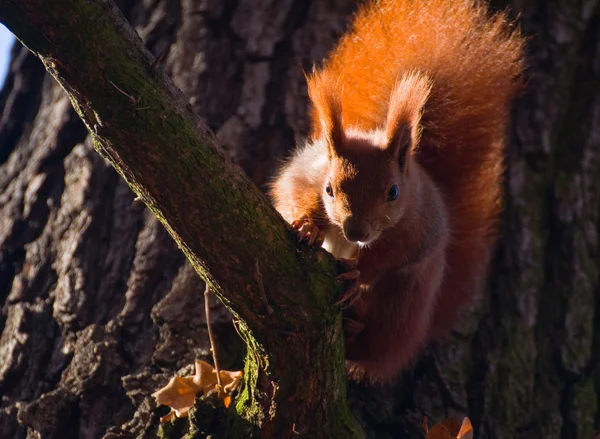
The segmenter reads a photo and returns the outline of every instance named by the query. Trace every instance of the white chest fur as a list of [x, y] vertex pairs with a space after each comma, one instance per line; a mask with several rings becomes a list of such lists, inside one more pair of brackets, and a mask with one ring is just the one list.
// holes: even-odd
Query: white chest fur
[[343, 258], [347, 259], [356, 258], [358, 251], [358, 244], [346, 240], [341, 231], [337, 227], [333, 227], [328, 231], [326, 232], [324, 242], [322, 247], [333, 255], [338, 259]]

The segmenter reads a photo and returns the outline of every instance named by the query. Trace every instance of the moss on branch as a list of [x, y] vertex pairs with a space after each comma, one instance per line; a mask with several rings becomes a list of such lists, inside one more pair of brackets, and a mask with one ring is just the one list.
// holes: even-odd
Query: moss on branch
[[[0, 0], [0, 19], [43, 63], [68, 94], [75, 109], [90, 131], [96, 150], [109, 161], [164, 225], [197, 271], [238, 319], [248, 350], [245, 387], [236, 406], [239, 419], [261, 431], [262, 437], [284, 437], [299, 430], [303, 437], [361, 437], [346, 405], [340, 310], [332, 305], [341, 285], [334, 283], [335, 263], [324, 251], [299, 251], [293, 234], [267, 200], [216, 142], [213, 135], [192, 111], [185, 99], [164, 73], [152, 66], [153, 57], [110, 0]], [[264, 283], [264, 289], [251, 274], [258, 264]]]

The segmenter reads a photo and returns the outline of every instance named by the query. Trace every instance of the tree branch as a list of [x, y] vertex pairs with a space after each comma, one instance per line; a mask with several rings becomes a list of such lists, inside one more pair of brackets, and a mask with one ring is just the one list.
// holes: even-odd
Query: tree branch
[[[192, 111], [185, 99], [164, 73], [152, 67], [153, 58], [137, 35], [110, 0], [0, 0], [0, 19], [43, 63], [68, 94], [75, 109], [89, 130], [97, 151], [109, 161], [165, 226], [197, 271], [219, 298], [236, 316], [249, 349], [246, 364], [245, 387], [236, 404], [238, 414], [245, 422], [237, 424], [241, 435], [248, 438], [247, 428], [261, 428], [263, 437], [286, 437], [296, 431], [307, 437], [360, 437], [346, 406], [343, 343], [340, 312], [332, 305], [341, 287], [334, 282], [335, 266], [333, 259], [322, 251], [298, 252], [293, 234], [267, 200], [216, 142], [214, 136]], [[251, 275], [258, 262], [263, 281]]]

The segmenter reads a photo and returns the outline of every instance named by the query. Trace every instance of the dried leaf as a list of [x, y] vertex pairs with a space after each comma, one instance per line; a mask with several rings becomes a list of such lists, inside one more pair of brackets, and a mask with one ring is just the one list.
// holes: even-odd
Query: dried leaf
[[153, 394], [152, 394], [158, 405], [168, 405], [173, 409], [178, 417], [182, 417], [187, 416], [188, 410], [194, 403], [195, 395], [202, 389], [193, 382], [191, 378], [184, 378], [176, 376], [171, 379], [167, 385]]
[[461, 426], [455, 418], [453, 418], [449, 417], [444, 420], [443, 425], [446, 427], [453, 438], [458, 436]]
[[160, 420], [161, 423], [165, 423], [170, 421], [175, 414], [176, 413], [172, 410], [166, 415], [161, 417]]
[[[195, 360], [195, 375], [192, 377], [182, 377], [176, 376], [171, 379], [167, 385], [151, 395], [156, 399], [158, 405], [167, 405], [171, 407], [177, 417], [183, 417], [187, 416], [189, 409], [193, 406], [196, 395], [200, 392], [205, 394], [214, 389], [218, 390], [219, 397], [223, 400], [227, 408], [231, 403], [231, 393], [239, 384], [243, 375], [242, 371], [220, 371], [222, 389], [217, 389], [217, 377], [216, 370], [207, 362], [200, 360]], [[171, 417], [168, 415], [160, 419], [166, 423]]]
[[[195, 363], [196, 372], [193, 378], [194, 383], [201, 387], [203, 392], [204, 393], [217, 388], [217, 376], [215, 368], [208, 363], [202, 360], [196, 360]], [[243, 375], [243, 371], [229, 371], [221, 370], [220, 373], [221, 383], [225, 394], [230, 394], [239, 384]]]
[[429, 430], [427, 435], [427, 439], [454, 439], [446, 427], [442, 424], [438, 423], [439, 424], [436, 424]]
[[457, 439], [473, 439], [473, 428], [469, 418], [465, 417], [463, 420], [462, 425], [457, 435]]

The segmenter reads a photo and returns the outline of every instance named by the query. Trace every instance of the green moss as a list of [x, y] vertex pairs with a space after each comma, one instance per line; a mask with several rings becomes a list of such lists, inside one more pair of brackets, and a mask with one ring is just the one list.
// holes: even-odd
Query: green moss
[[595, 389], [593, 380], [590, 379], [574, 385], [571, 390], [569, 398], [571, 402], [568, 413], [569, 419], [575, 426], [578, 439], [584, 439], [591, 438], [594, 432], [595, 418], [598, 407], [598, 398]]
[[[258, 383], [259, 375], [261, 368], [268, 364], [268, 360], [263, 350], [251, 335], [247, 327], [241, 321], [237, 326], [241, 337], [246, 341], [248, 349], [244, 369], [244, 378], [240, 386], [240, 390], [235, 400], [235, 410], [230, 411], [230, 424], [232, 431], [237, 432], [231, 436], [235, 438], [237, 433], [247, 433], [261, 426], [264, 421], [264, 412], [257, 402]], [[241, 435], [239, 437], [245, 437]]]
[[[282, 410], [293, 396], [299, 398], [294, 404], [312, 404], [318, 395], [317, 413], [324, 425], [315, 425], [331, 438], [338, 430], [343, 437], [360, 437], [346, 405], [340, 310], [330, 305], [342, 287], [334, 281], [335, 261], [323, 252], [298, 251], [295, 240], [264, 196], [214, 143], [213, 136], [201, 127], [189, 107], [174, 91], [165, 75], [151, 67], [139, 39], [128, 40], [135, 32], [112, 22], [123, 18], [112, 14], [104, 2], [81, 0], [31, 1], [28, 9], [9, 1], [8, 12], [0, 7], [0, 16], [33, 14], [32, 23], [20, 22], [24, 29], [11, 29], [38, 53], [51, 73], [69, 94], [75, 108], [91, 132], [96, 150], [109, 161], [166, 228], [196, 270], [239, 321], [240, 334], [248, 346], [244, 383], [231, 412], [238, 437], [248, 437], [268, 419], [277, 433], [295, 422], [293, 410]], [[257, 262], [264, 282], [264, 295], [259, 287], [255, 274]], [[175, 424], [160, 427], [163, 437], [170, 437]], [[265, 299], [273, 309], [273, 313], [266, 312]], [[311, 387], [301, 388], [302, 379], [308, 381]], [[331, 398], [321, 398], [327, 392]]]
[[595, 308], [589, 305], [594, 303], [598, 272], [597, 263], [594, 256], [588, 253], [588, 243], [582, 228], [574, 224], [570, 240], [573, 244], [572, 255], [570, 263], [571, 269], [569, 273], [567, 286], [565, 284], [564, 297], [566, 302], [565, 323], [565, 341], [561, 346], [561, 359], [566, 369], [575, 373], [582, 373], [589, 362], [592, 350], [594, 326]]
[[518, 333], [511, 332], [508, 345], [494, 357], [490, 358], [489, 369], [493, 371], [487, 380], [486, 407], [488, 414], [496, 414], [489, 419], [494, 419], [494, 429], [497, 433], [499, 438], [510, 437], [519, 427], [528, 424], [529, 416], [533, 406], [533, 393], [535, 382], [535, 349], [532, 332], [522, 330]]
[[161, 423], [158, 427], [157, 436], [155, 436], [159, 439], [170, 439], [176, 437], [181, 437], [184, 435], [187, 428], [187, 419], [183, 418], [178, 418], [174, 415], [171, 420], [165, 423]]

